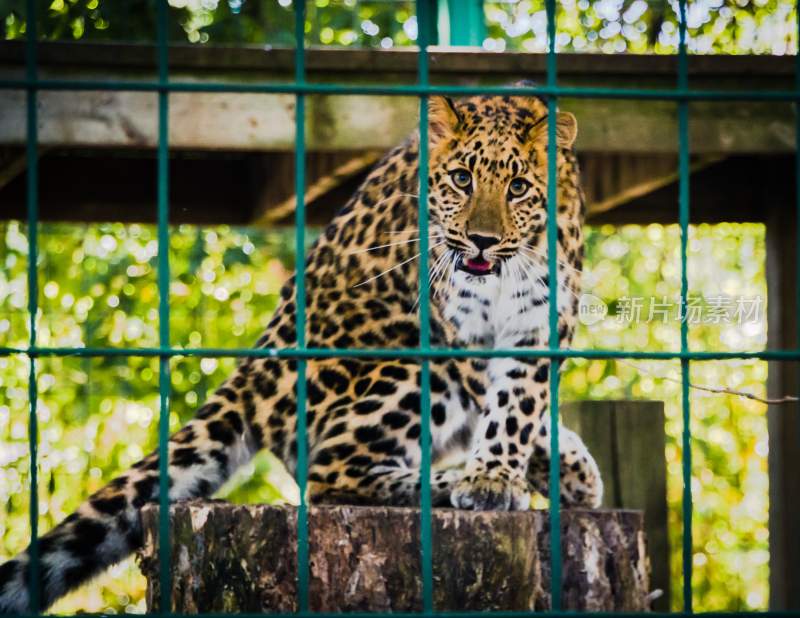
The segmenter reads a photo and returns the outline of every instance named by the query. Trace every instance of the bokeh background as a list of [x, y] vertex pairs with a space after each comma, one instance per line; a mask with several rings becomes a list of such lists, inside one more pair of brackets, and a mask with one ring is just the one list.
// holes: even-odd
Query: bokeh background
[[[767, 438], [766, 405], [734, 396], [692, 391], [694, 571], [693, 591], [696, 610], [766, 609], [769, 593]], [[39, 528], [47, 530], [71, 512], [86, 496], [155, 446], [158, 409], [157, 360], [145, 358], [61, 358], [39, 360], [41, 486]], [[129, 347], [157, 345], [156, 231], [152, 225], [112, 224], [40, 224], [40, 345]], [[279, 286], [290, 275], [295, 251], [291, 230], [186, 225], [170, 228], [172, 344], [197, 347], [252, 346], [277, 303]], [[621, 297], [676, 297], [680, 291], [679, 228], [671, 225], [603, 226], [588, 229], [585, 289], [608, 303], [611, 314], [603, 322], [579, 329], [575, 346], [667, 351], [679, 347], [679, 321], [622, 322], [614, 319]], [[744, 327], [737, 322], [689, 326], [692, 350], [764, 350], [766, 343], [765, 227], [759, 223], [691, 226], [689, 249], [690, 293], [706, 304], [719, 295], [763, 298], [761, 319]], [[573, 360], [566, 365], [561, 399], [654, 399], [666, 402], [668, 443], [664, 455], [668, 473], [673, 582], [680, 582], [681, 430], [679, 367], [676, 362]], [[671, 54], [677, 52], [677, 3], [636, 0], [558, 1], [558, 51]], [[792, 2], [775, 0], [700, 0], [688, 3], [689, 53], [796, 54], [796, 13]], [[27, 360], [13, 356], [0, 359], [0, 560], [23, 550], [28, 540]], [[171, 41], [201, 45], [249, 43], [292, 46], [292, 6], [288, 0], [172, 0]], [[305, 44], [388, 48], [413, 45], [418, 32], [413, 1], [315, 0], [308, 3]], [[155, 30], [151, 1], [49, 0], [40, 2], [42, 36], [52, 40], [153, 41]], [[0, 347], [27, 345], [26, 226], [13, 220], [0, 225]], [[488, 50], [543, 51], [546, 22], [543, 1], [485, 2], [487, 34], [482, 46]], [[129, 560], [59, 603], [55, 611], [144, 612], [143, 580]], [[204, 398], [233, 368], [235, 359], [173, 359], [171, 429], [190, 418]], [[271, 456], [262, 454], [219, 493], [238, 502], [297, 501], [296, 486]], [[761, 361], [693, 362], [692, 382], [766, 395], [767, 364]], [[24, 0], [0, 0], [0, 15], [5, 39], [25, 37]], [[680, 586], [673, 584], [672, 608], [680, 609]]]
[[[765, 608], [768, 598], [768, 502], [766, 405], [737, 397], [693, 391], [694, 600], [698, 609]], [[157, 358], [74, 358], [43, 358], [39, 364], [41, 487], [40, 529], [48, 530], [77, 507], [83, 499], [156, 446], [158, 410]], [[41, 230], [39, 337], [43, 346], [137, 347], [157, 345], [156, 230], [151, 226], [42, 224]], [[294, 257], [290, 234], [221, 227], [180, 226], [170, 231], [172, 339], [192, 347], [251, 346], [277, 304], [280, 285], [289, 276]], [[679, 348], [679, 321], [647, 321], [647, 306], [639, 323], [617, 319], [615, 302], [624, 297], [676, 297], [680, 292], [679, 227], [652, 225], [590, 228], [588, 232], [585, 289], [609, 304], [609, 318], [578, 330], [575, 347], [667, 351]], [[680, 368], [677, 362], [657, 361], [570, 360], [562, 381], [562, 399], [652, 399], [666, 402], [668, 491], [674, 582], [680, 581], [681, 495], [681, 447]], [[721, 295], [766, 298], [764, 227], [758, 224], [726, 224], [690, 227], [689, 263], [690, 295], [710, 300]], [[7, 557], [25, 548], [28, 538], [27, 362], [17, 357], [0, 358], [0, 503], [6, 511], [0, 521], [0, 556]], [[24, 346], [27, 338], [26, 286], [27, 244], [23, 225], [11, 221], [0, 228], [0, 345]], [[170, 428], [177, 429], [234, 367], [234, 359], [173, 359]], [[57, 604], [57, 611], [143, 611], [143, 580], [130, 562]], [[244, 469], [219, 494], [237, 502], [296, 502], [298, 490], [276, 459], [264, 454]], [[766, 361], [693, 362], [691, 379], [694, 383], [766, 394]], [[762, 319], [744, 330], [738, 322], [690, 325], [690, 345], [693, 350], [761, 350], [766, 343], [766, 322]]]

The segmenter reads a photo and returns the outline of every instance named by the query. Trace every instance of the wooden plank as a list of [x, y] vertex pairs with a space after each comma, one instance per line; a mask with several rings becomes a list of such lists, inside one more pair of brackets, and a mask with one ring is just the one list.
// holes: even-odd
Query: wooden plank
[[[170, 96], [170, 147], [177, 149], [250, 151], [269, 150], [291, 151], [294, 146], [294, 96], [282, 95], [197, 93], [176, 93]], [[39, 140], [42, 145], [58, 147], [85, 147], [154, 148], [157, 142], [156, 95], [144, 92], [48, 91], [39, 94]], [[307, 146], [310, 151], [351, 150], [387, 150], [403, 140], [417, 125], [418, 101], [412, 97], [358, 96], [310, 96], [307, 107]], [[560, 106], [575, 113], [580, 123], [576, 147], [584, 152], [637, 153], [673, 153], [677, 151], [677, 124], [674, 104], [668, 102], [598, 101], [565, 98]], [[693, 105], [690, 136], [693, 153], [785, 153], [794, 152], [794, 117], [789, 104], [771, 103], [734, 104], [730, 103], [698, 104]], [[0, 145], [20, 145], [25, 142], [25, 96], [23, 91], [5, 91], [0, 98]]]
[[[212, 72], [231, 71], [263, 73], [275, 71], [294, 74], [294, 53], [293, 49], [252, 45], [237, 46], [173, 44], [169, 51], [169, 64], [172, 71]], [[125, 68], [155, 75], [157, 59], [152, 45], [132, 43], [93, 43], [49, 42], [41, 41], [38, 47], [38, 59], [44, 65], [92, 68]], [[544, 74], [546, 70], [546, 55], [526, 52], [496, 52], [433, 45], [430, 50], [431, 75], [470, 73], [500, 75], [514, 73]], [[315, 48], [306, 49], [306, 67], [310, 74], [317, 72], [354, 73], [408, 73], [412, 81], [416, 80], [417, 50], [413, 47], [385, 50], [365, 49]], [[673, 55], [657, 55], [578, 53], [563, 53], [559, 55], [558, 71], [560, 76], [589, 75], [593, 74], [605, 77], [619, 75], [661, 76], [673, 82], [677, 71], [677, 57]], [[743, 78], [756, 79], [782, 78], [791, 81], [795, 72], [793, 56], [690, 55], [688, 59], [689, 75], [695, 78], [731, 76], [736, 84]], [[0, 63], [24, 67], [25, 54], [24, 41], [1, 41], [0, 46]]]
[[650, 587], [654, 590], [661, 589], [664, 593], [655, 603], [655, 609], [668, 612], [670, 593], [669, 549], [667, 517], [664, 403], [657, 401], [585, 401], [564, 403], [561, 409], [563, 423], [578, 433], [598, 463], [604, 483], [603, 508], [642, 509], [645, 514], [645, 528], [652, 571]]
[[[242, 150], [292, 150], [294, 143], [294, 96], [238, 93], [176, 93], [170, 96], [170, 146], [179, 149]], [[52, 91], [40, 93], [40, 142], [45, 145], [131, 148], [154, 147], [157, 139], [154, 92], [76, 92]], [[417, 100], [412, 97], [362, 96], [315, 96], [307, 98], [307, 143], [309, 150], [385, 150], [402, 140], [417, 124]], [[675, 102], [655, 101], [563, 99], [559, 105], [574, 112], [579, 120], [578, 148], [585, 152], [675, 153], [677, 146], [677, 119]], [[793, 152], [794, 113], [790, 103], [697, 102], [691, 105], [691, 143], [693, 153]], [[291, 80], [291, 55], [288, 50], [187, 47], [177, 46], [170, 54], [174, 81], [263, 82]], [[153, 47], [128, 45], [43, 44], [39, 53], [42, 78], [153, 80]], [[559, 61], [560, 83], [567, 85], [671, 88], [674, 84], [674, 59], [660, 56], [596, 55], [564, 55]], [[309, 81], [386, 84], [414, 83], [416, 54], [413, 50], [309, 50]], [[508, 84], [519, 78], [544, 78], [544, 60], [541, 55], [439, 50], [430, 58], [433, 78], [446, 84]], [[724, 57], [692, 57], [693, 87], [771, 89], [791, 87], [788, 58]], [[25, 142], [24, 91], [4, 91], [0, 96], [0, 145], [18, 145]], [[0, 43], [0, 79], [22, 77], [18, 42]]]

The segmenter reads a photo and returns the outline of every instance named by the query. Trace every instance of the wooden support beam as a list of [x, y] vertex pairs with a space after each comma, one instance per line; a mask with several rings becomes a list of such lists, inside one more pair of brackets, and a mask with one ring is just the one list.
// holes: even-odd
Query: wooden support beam
[[[264, 225], [291, 225], [291, 214], [282, 219], [268, 210], [293, 198], [293, 154], [284, 152], [252, 153], [173, 151], [170, 164], [170, 186], [171, 220], [175, 222], [249, 224], [263, 216]], [[40, 212], [42, 220], [155, 222], [155, 160], [153, 151], [75, 150], [52, 149], [40, 161]], [[792, 200], [793, 188], [784, 181], [768, 182], [767, 176], [785, 179], [793, 174], [793, 159], [789, 156], [744, 157], [736, 154], [693, 172], [691, 184], [691, 222], [764, 221], [772, 208], [778, 209], [778, 218], [786, 214], [780, 205]], [[625, 192], [629, 182], [635, 185], [640, 181], [639, 171], [671, 170], [672, 155], [658, 155], [665, 161], [660, 168], [646, 164], [640, 170], [633, 161], [641, 155], [614, 155], [591, 153], [581, 156], [591, 224], [670, 223], [677, 222], [677, 181], [655, 188], [642, 182], [651, 192], [633, 197]], [[369, 152], [308, 153], [309, 191], [307, 202], [309, 225], [326, 225], [352, 195], [369, 170]], [[23, 171], [0, 190], [0, 219], [25, 219], [26, 205], [25, 175]], [[366, 167], [350, 176], [334, 173], [332, 179], [324, 180], [341, 164], [348, 173], [363, 163]], [[599, 212], [594, 202], [619, 199], [615, 207]], [[89, 169], [93, 182], [76, 184], [73, 179], [86, 176]], [[769, 187], [770, 198], [761, 198], [762, 187]], [[323, 180], [315, 187], [317, 173]], [[615, 196], [619, 190], [624, 200]]]
[[25, 151], [20, 148], [0, 148], [0, 190], [23, 173], [24, 173], [27, 167], [27, 156]]
[[[587, 212], [590, 217], [597, 216], [653, 193], [678, 181], [677, 159], [670, 155], [651, 155], [611, 154], [605, 156], [583, 157], [582, 176], [585, 180], [585, 188]], [[691, 175], [724, 159], [720, 156], [708, 155], [696, 159], [690, 166]]]
[[[323, 201], [325, 196], [348, 180], [367, 171], [384, 154], [379, 151], [369, 151], [365, 153], [343, 153], [338, 155], [316, 156], [311, 159], [313, 163], [307, 166], [307, 177], [312, 181], [307, 184], [304, 194], [304, 200], [306, 207], [317, 201]], [[275, 200], [274, 189], [270, 188], [271, 183], [266, 184], [264, 197], [257, 207], [253, 225], [273, 225], [286, 220], [294, 213], [297, 199], [293, 191], [293, 182], [291, 194], [283, 199]], [[293, 158], [289, 163], [289, 167], [293, 168]], [[288, 174], [288, 180], [292, 179], [294, 175]], [[342, 206], [343, 202], [337, 205]]]
[[[180, 150], [291, 151], [294, 147], [294, 97], [290, 95], [260, 94], [176, 93], [170, 96], [170, 147]], [[40, 144], [57, 147], [81, 147], [154, 148], [157, 142], [156, 95], [147, 92], [45, 91], [39, 94]], [[415, 98], [368, 95], [307, 97], [307, 144], [309, 151], [354, 150], [387, 150], [403, 140], [417, 125], [418, 102]], [[559, 106], [576, 114], [579, 124], [577, 148], [586, 152], [676, 153], [677, 118], [674, 103], [645, 101], [564, 99]], [[710, 103], [693, 105], [690, 136], [692, 153], [784, 153], [793, 151], [794, 116], [790, 104], [772, 103]], [[0, 145], [23, 145], [25, 138], [24, 91], [5, 91], [0, 98]], [[766, 124], [770, 131], [760, 130]]]
[[[769, 439], [768, 467], [769, 471], [769, 494], [770, 610], [800, 612], [800, 587], [797, 582], [800, 571], [800, 527], [798, 521], [796, 500], [800, 492], [800, 405], [769, 405], [767, 412]], [[774, 204], [767, 222], [767, 266], [768, 349], [796, 349], [798, 340], [797, 219], [793, 193], [797, 182], [786, 182], [787, 175], [780, 170], [774, 170], [761, 181], [761, 201]], [[774, 361], [769, 363], [767, 388], [769, 397], [797, 395], [800, 390], [800, 368], [797, 362]], [[776, 197], [772, 191], [773, 183], [789, 186], [783, 195]]]
[[[692, 173], [690, 185], [690, 219], [692, 223], [745, 222], [765, 221], [774, 209], [778, 217], [784, 216], [786, 211], [784, 204], [792, 200], [793, 187], [784, 180], [793, 176], [793, 156], [753, 156], [733, 155]], [[678, 223], [678, 182], [673, 182], [641, 197], [604, 212], [589, 212], [588, 223], [596, 225], [607, 223], [620, 224]], [[769, 190], [770, 197], [764, 196], [764, 190]], [[771, 180], [776, 178], [784, 179], [779, 181]]]
[[[170, 95], [170, 146], [175, 149], [198, 150], [291, 151], [294, 147], [294, 95], [282, 94], [222, 93], [176, 93]], [[40, 143], [60, 147], [154, 148], [157, 140], [155, 92], [43, 91], [39, 95]], [[403, 139], [417, 124], [418, 101], [413, 97], [331, 95], [307, 97], [307, 145], [310, 151], [387, 150]], [[677, 109], [674, 101], [561, 99], [560, 106], [575, 113], [579, 120], [578, 149], [584, 152], [676, 153], [677, 149]], [[794, 151], [794, 113], [791, 103], [692, 102], [690, 134], [692, 153], [786, 153]], [[170, 49], [171, 77], [174, 81], [264, 83], [291, 80], [291, 54], [290, 50], [177, 46]], [[65, 79], [95, 78], [135, 81], [154, 78], [152, 46], [42, 43], [39, 52], [41, 77]], [[648, 87], [666, 88], [674, 85], [674, 59], [656, 56], [573, 54], [559, 58], [559, 76], [561, 85], [637, 88]], [[309, 81], [361, 84], [399, 84], [415, 82], [416, 54], [412, 49], [390, 51], [311, 49], [307, 54]], [[543, 54], [494, 53], [453, 48], [434, 50], [431, 57], [432, 78], [437, 82], [456, 84], [495, 84], [545, 76]], [[689, 62], [693, 88], [726, 88], [776, 89], [793, 87], [790, 58], [726, 57], [692, 57]], [[25, 143], [25, 91], [4, 91], [0, 96], [0, 146]], [[24, 49], [16, 42], [0, 42], [0, 78], [19, 78]]]

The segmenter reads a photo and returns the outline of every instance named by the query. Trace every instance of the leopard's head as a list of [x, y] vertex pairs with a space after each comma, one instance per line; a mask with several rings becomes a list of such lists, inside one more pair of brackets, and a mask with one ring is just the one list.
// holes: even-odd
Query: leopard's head
[[[546, 250], [548, 109], [546, 103], [536, 97], [504, 96], [481, 96], [455, 101], [439, 96], [429, 99], [429, 206], [431, 222], [443, 238], [453, 257], [456, 269], [476, 277], [500, 275], [504, 264], [538, 255], [538, 262]], [[570, 113], [559, 112], [555, 121], [558, 149], [571, 149], [577, 133], [576, 118]]]

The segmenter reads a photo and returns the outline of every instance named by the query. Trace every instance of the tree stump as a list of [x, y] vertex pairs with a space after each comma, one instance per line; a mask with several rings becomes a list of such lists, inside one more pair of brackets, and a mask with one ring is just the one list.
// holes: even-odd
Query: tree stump
[[[293, 612], [297, 610], [296, 508], [197, 501], [176, 504], [171, 507], [173, 610], [180, 613], [229, 612]], [[319, 612], [371, 611], [421, 611], [420, 512], [411, 508], [322, 506], [309, 509], [310, 609]], [[550, 608], [549, 512], [480, 512], [433, 509], [433, 550], [434, 604], [436, 610], [545, 610]], [[594, 611], [633, 611], [649, 609], [649, 571], [641, 512], [626, 510], [562, 510], [563, 609]], [[143, 511], [145, 546], [138, 556], [147, 581], [148, 610], [157, 609], [159, 594], [157, 545], [158, 537], [158, 507], [150, 506]]]

